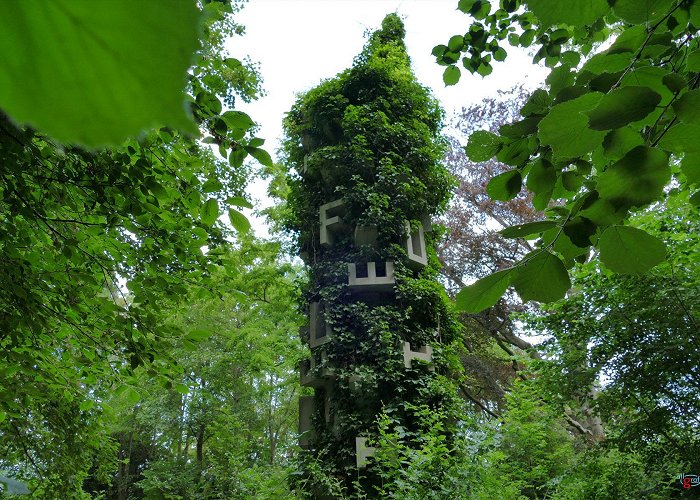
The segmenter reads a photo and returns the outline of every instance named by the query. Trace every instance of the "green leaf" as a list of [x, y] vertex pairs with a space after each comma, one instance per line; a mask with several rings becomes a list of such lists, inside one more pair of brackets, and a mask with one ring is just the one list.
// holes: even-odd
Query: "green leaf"
[[193, 230], [194, 235], [196, 236], [199, 242], [206, 242], [208, 238], [208, 232], [203, 228], [199, 227], [195, 227]]
[[470, 135], [465, 151], [470, 160], [476, 162], [480, 162], [489, 160], [498, 153], [502, 146], [502, 139], [497, 135], [485, 130], [479, 130]]
[[190, 394], [189, 393], [189, 388], [186, 384], [180, 383], [174, 385], [176, 391], [184, 395]]
[[674, 102], [672, 106], [679, 120], [684, 123], [688, 123], [700, 125], [700, 88], [684, 93], [680, 98]]
[[194, 329], [189, 331], [185, 338], [187, 340], [195, 342], [199, 342], [205, 340], [211, 336], [213, 332], [209, 330], [199, 329]]
[[477, 0], [459, 0], [457, 9], [468, 15], [469, 11], [470, 12]]
[[237, 197], [231, 197], [227, 199], [226, 198], [226, 203], [230, 205], [252, 209], [253, 207], [252, 203], [251, 203], [243, 197], [239, 196], [235, 196]]
[[700, 72], [700, 49], [697, 49], [688, 54], [686, 61], [686, 69], [691, 72]]
[[663, 77], [662, 81], [667, 88], [671, 91], [675, 93], [681, 92], [687, 85], [688, 83], [684, 77], [676, 73], [670, 73]]
[[680, 123], [673, 126], [665, 133], [659, 142], [660, 147], [677, 154], [688, 153], [700, 153], [700, 125]]
[[563, 298], [566, 292], [571, 286], [568, 273], [561, 259], [547, 251], [535, 251], [524, 258], [516, 267], [517, 272], [514, 277], [512, 282], [523, 302], [534, 300], [540, 302], [550, 302]]
[[233, 168], [237, 168], [242, 165], [244, 160], [247, 155], [246, 149], [238, 145], [231, 149], [231, 152], [229, 156], [229, 163]]
[[625, 205], [629, 207], [642, 207], [660, 198], [663, 193], [663, 189], [670, 179], [670, 169], [667, 155], [661, 150], [644, 146], [637, 146], [629, 152], [620, 160], [606, 169], [603, 173], [599, 175], [597, 189], [601, 197], [610, 201], [616, 205]]
[[83, 401], [82, 401], [79, 406], [79, 410], [82, 411], [87, 411], [91, 409], [93, 407], [95, 403], [93, 400], [88, 399]]
[[462, 289], [456, 296], [456, 307], [458, 310], [473, 314], [478, 313], [494, 305], [505, 292], [511, 281], [513, 273], [513, 269], [504, 269], [479, 280], [472, 284]]
[[263, 165], [269, 167], [273, 166], [273, 162], [269, 153], [262, 149], [254, 147], [246, 146], [245, 149], [246, 151]]
[[532, 165], [527, 177], [526, 184], [527, 188], [535, 194], [551, 192], [554, 188], [556, 181], [556, 170], [548, 160], [540, 159]]
[[210, 226], [214, 224], [218, 217], [219, 213], [219, 208], [218, 204], [216, 200], [210, 197], [203, 205], [201, 209], [200, 221], [205, 225]]
[[573, 0], [563, 1], [541, 0], [527, 0], [527, 3], [531, 10], [541, 22], [543, 26], [548, 26], [562, 24], [567, 24], [573, 26], [580, 26], [589, 25], [607, 13], [610, 8], [606, 0]]
[[618, 160], [623, 157], [636, 146], [644, 145], [644, 141], [637, 129], [628, 126], [612, 130], [607, 134], [603, 142], [603, 153], [605, 157], [611, 160]]
[[461, 50], [464, 45], [464, 37], [460, 35], [454, 35], [449, 39], [448, 44], [448, 49], [453, 52], [457, 52], [461, 51]]
[[64, 143], [76, 143], [92, 147], [117, 144], [148, 129], [165, 125], [198, 135], [198, 129], [185, 111], [183, 90], [187, 71], [196, 48], [199, 14], [194, 2], [172, 2], [168, 0], [105, 2], [96, 3], [89, 0], [55, 0], [50, 2], [0, 2], [0, 53], [4, 54], [0, 72], [0, 107], [16, 121], [42, 130]]
[[608, 227], [603, 233], [598, 243], [601, 261], [612, 271], [622, 274], [641, 274], [652, 268], [664, 260], [666, 256], [666, 249], [664, 243], [659, 239], [639, 229], [627, 226], [617, 226]]
[[228, 210], [229, 219], [232, 226], [238, 231], [242, 233], [250, 230], [251, 225], [248, 219], [240, 212], [230, 207]]
[[486, 188], [486, 192], [493, 200], [506, 201], [513, 199], [520, 191], [522, 186], [522, 178], [520, 172], [517, 170], [512, 170], [496, 176], [491, 179]]
[[450, 65], [445, 68], [443, 75], [443, 80], [446, 86], [450, 86], [454, 85], [459, 81], [461, 74], [460, 68], [454, 65]]
[[619, 128], [633, 122], [643, 119], [653, 111], [662, 99], [660, 95], [647, 87], [639, 86], [627, 86], [616, 89], [602, 97], [597, 106], [585, 114], [589, 115], [589, 126], [594, 130], [607, 130]]
[[202, 187], [203, 192], [208, 193], [217, 192], [223, 189], [223, 184], [216, 178], [211, 178], [204, 183]]
[[550, 95], [556, 97], [559, 92], [564, 88], [573, 85], [575, 80], [575, 76], [572, 72], [570, 67], [566, 66], [558, 66], [552, 70], [545, 80], [550, 89]]
[[222, 114], [222, 118], [230, 128], [233, 128], [246, 130], [254, 126], [254, 123], [250, 116], [243, 112], [234, 110], [232, 111], [227, 111]]
[[616, 73], [625, 70], [629, 65], [631, 61], [632, 53], [626, 52], [615, 54], [611, 54], [604, 52], [593, 56], [585, 63], [581, 69], [581, 72], [587, 71], [597, 75], [603, 73]]
[[571, 242], [578, 247], [585, 248], [589, 247], [592, 243], [590, 239], [597, 231], [597, 225], [590, 220], [584, 217], [578, 216], [567, 222], [563, 228], [563, 232], [567, 235]]
[[616, 0], [613, 6], [613, 10], [616, 15], [624, 21], [630, 24], [639, 24], [652, 22], [661, 18], [671, 10], [674, 0]]
[[532, 116], [534, 117], [529, 117], [522, 120], [501, 126], [498, 131], [502, 137], [511, 138], [519, 138], [533, 134], [537, 131], [537, 126], [542, 117], [538, 116]]
[[700, 185], [700, 153], [693, 153], [691, 154], [686, 154], [683, 158], [681, 165], [681, 172], [685, 175], [687, 180], [689, 184], [696, 184]]
[[604, 138], [605, 132], [590, 129], [588, 125], [588, 117], [582, 113], [595, 107], [603, 96], [600, 92], [590, 92], [579, 97], [554, 106], [549, 113], [539, 124], [539, 140], [544, 144], [550, 145], [556, 158], [572, 158], [584, 155], [599, 146]]
[[538, 221], [511, 226], [498, 232], [506, 238], [519, 238], [539, 234], [556, 226], [557, 225], [556, 221], [546, 220]]
[[140, 393], [133, 387], [129, 385], [124, 384], [117, 388], [114, 395], [122, 399], [129, 405], [133, 405], [140, 401], [141, 397]]
[[492, 73], [493, 69], [493, 67], [488, 63], [483, 63], [479, 65], [477, 69], [477, 73], [483, 77], [485, 77]]
[[548, 111], [551, 104], [551, 99], [545, 89], [537, 89], [531, 95], [519, 113], [524, 117], [534, 114], [544, 114]]
[[507, 54], [506, 50], [501, 47], [499, 47], [493, 51], [493, 56], [494, 60], [499, 61], [503, 61], [507, 58]]

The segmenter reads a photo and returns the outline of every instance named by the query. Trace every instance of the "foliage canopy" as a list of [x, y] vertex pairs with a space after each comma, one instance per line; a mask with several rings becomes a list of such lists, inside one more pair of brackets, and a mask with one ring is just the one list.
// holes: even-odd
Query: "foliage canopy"
[[513, 168], [490, 180], [487, 191], [494, 200], [510, 200], [525, 187], [533, 194], [533, 207], [545, 211], [548, 221], [507, 231], [510, 237], [540, 236], [536, 250], [507, 271], [466, 288], [460, 296], [460, 306], [472, 312], [493, 305], [508, 285], [513, 285], [523, 300], [551, 301], [562, 297], [570, 286], [563, 270], [588, 259], [594, 249], [600, 251], [600, 260], [612, 270], [624, 274], [643, 273], [663, 260], [666, 253], [659, 238], [625, 226], [633, 214], [664, 198], [670, 182], [688, 194], [691, 205], [700, 203], [696, 146], [700, 141], [696, 107], [700, 50], [696, 34], [700, 26], [700, 3], [693, 1], [629, 2], [584, 1], [558, 2], [508, 0], [494, 6], [487, 0], [459, 0], [458, 9], [475, 19], [465, 34], [452, 36], [447, 44], [436, 46], [433, 51], [438, 63], [445, 66], [445, 83], [450, 86], [460, 80], [459, 60], [466, 70], [486, 76], [491, 72], [493, 62], [507, 58], [506, 44], [533, 48], [535, 61], [552, 68], [544, 89], [536, 90], [521, 109], [521, 120], [502, 126], [497, 133], [483, 131], [472, 134], [466, 152], [475, 162], [494, 157]]

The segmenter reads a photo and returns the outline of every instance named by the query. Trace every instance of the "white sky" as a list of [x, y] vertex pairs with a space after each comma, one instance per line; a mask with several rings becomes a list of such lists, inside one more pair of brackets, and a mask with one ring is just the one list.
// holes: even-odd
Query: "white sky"
[[[462, 78], [456, 86], [446, 88], [442, 80], [443, 67], [437, 65], [431, 51], [435, 45], [446, 43], [450, 36], [465, 33], [471, 21], [470, 17], [456, 10], [457, 0], [251, 0], [236, 17], [237, 22], [246, 26], [246, 34], [230, 41], [228, 49], [231, 56], [241, 59], [247, 55], [259, 63], [267, 95], [254, 103], [237, 105], [237, 109], [247, 112], [260, 126], [259, 137], [266, 139], [265, 147], [276, 160], [275, 151], [280, 143], [284, 113], [290, 109], [297, 93], [311, 89], [323, 79], [332, 77], [351, 66], [353, 59], [361, 50], [365, 42], [364, 31], [378, 29], [385, 14], [396, 12], [404, 18], [407, 48], [418, 80], [431, 89], [442, 104], [449, 117], [464, 106], [480, 102], [484, 98], [523, 82], [530, 88], [536, 88], [548, 72], [541, 66], [533, 66], [530, 55], [506, 45], [508, 56], [505, 62], [495, 64], [493, 73], [485, 78], [462, 71]], [[264, 198], [265, 184], [257, 181], [249, 190], [250, 195], [264, 206], [270, 202]], [[251, 217], [257, 236], [267, 236], [264, 222]]]

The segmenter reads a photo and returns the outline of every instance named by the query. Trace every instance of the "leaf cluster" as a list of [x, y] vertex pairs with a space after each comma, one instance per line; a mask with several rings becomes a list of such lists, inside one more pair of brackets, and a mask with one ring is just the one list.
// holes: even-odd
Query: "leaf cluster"
[[[448, 44], [435, 47], [433, 52], [439, 64], [446, 65], [445, 83], [456, 84], [460, 71], [456, 65], [461, 55], [464, 68], [484, 75], [490, 73], [491, 61], [506, 59], [505, 44], [535, 48], [534, 62], [542, 61], [552, 70], [543, 89], [536, 90], [521, 109], [521, 120], [499, 128], [498, 133], [482, 130], [471, 135], [466, 152], [474, 162], [494, 157], [513, 168], [490, 179], [486, 192], [495, 200], [512, 200], [525, 186], [533, 195], [533, 207], [546, 211], [547, 220], [507, 229], [504, 234], [511, 238], [539, 236], [537, 250], [510, 269], [466, 289], [460, 294], [460, 307], [473, 313], [491, 305], [512, 285], [524, 300], [549, 301], [562, 297], [571, 284], [566, 269], [589, 258], [593, 249], [600, 252], [600, 260], [611, 270], [625, 274], [643, 273], [664, 260], [666, 252], [659, 240], [625, 224], [632, 214], [665, 197], [664, 189], [671, 181], [689, 193], [689, 202], [697, 205], [696, 130], [695, 96], [697, 92], [699, 48], [696, 35], [700, 21], [700, 6], [688, 1], [640, 2], [569, 2], [555, 5], [539, 1], [503, 1], [494, 12], [489, 1], [460, 0], [459, 9], [476, 19], [466, 34], [453, 36]], [[610, 42], [605, 50], [593, 50], [606, 40]]]

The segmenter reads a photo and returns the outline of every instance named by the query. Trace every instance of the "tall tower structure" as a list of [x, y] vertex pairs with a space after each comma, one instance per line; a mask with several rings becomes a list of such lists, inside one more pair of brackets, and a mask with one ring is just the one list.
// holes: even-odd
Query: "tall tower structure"
[[[437, 278], [438, 265], [433, 244], [437, 235], [430, 219], [445, 209], [454, 182], [441, 163], [444, 143], [439, 134], [443, 113], [427, 89], [416, 83], [404, 45], [404, 26], [397, 14], [385, 17], [381, 29], [373, 33], [352, 67], [301, 96], [285, 119], [286, 137], [285, 149], [291, 191], [287, 207], [288, 227], [297, 233], [300, 253], [311, 272], [303, 306], [309, 322], [300, 332], [312, 355], [300, 365], [301, 386], [312, 388], [314, 393], [302, 396], [299, 401], [302, 464], [321, 463], [325, 473], [350, 491], [359, 487], [370, 493], [378, 480], [376, 438], [379, 415], [389, 415], [393, 425], [404, 430], [407, 441], [418, 446], [422, 423], [414, 415], [418, 407], [448, 414], [455, 400], [455, 389], [447, 377], [443, 353], [460, 332], [451, 304]], [[322, 481], [308, 468], [303, 472], [305, 489], [317, 498], [330, 495]]]

